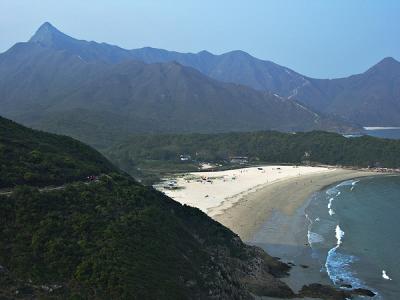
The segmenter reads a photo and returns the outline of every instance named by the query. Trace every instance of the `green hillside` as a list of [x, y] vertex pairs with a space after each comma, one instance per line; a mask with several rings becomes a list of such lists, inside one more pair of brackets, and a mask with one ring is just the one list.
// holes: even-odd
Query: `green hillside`
[[[346, 138], [338, 134], [318, 131], [294, 134], [268, 131], [264, 132], [240, 133], [205, 134], [169, 135], [156, 135], [136, 136], [125, 142], [109, 149], [106, 154], [116, 165], [132, 174], [146, 177], [143, 170], [157, 175], [164, 172], [196, 171], [197, 162], [214, 162], [226, 164], [231, 156], [248, 156], [251, 163], [283, 163], [300, 164], [306, 162], [360, 167], [377, 166], [395, 168], [400, 167], [400, 141], [383, 139], [366, 136], [354, 138]], [[181, 154], [189, 154], [193, 161], [183, 163], [178, 159]], [[307, 151], [310, 157], [304, 157]], [[137, 173], [142, 170], [142, 174]]]
[[81, 180], [90, 175], [98, 175], [102, 173], [108, 173], [116, 170], [101, 154], [89, 147], [71, 138], [33, 130], [22, 126], [9, 120], [0, 117], [0, 188], [6, 188], [23, 184], [41, 186], [57, 185], [72, 181]]
[[[197, 209], [181, 205], [153, 189], [139, 184], [127, 175], [117, 171], [97, 152], [73, 139], [28, 129], [1, 118], [1, 168], [2, 184], [8, 187], [15, 186], [11, 194], [0, 191], [0, 299], [111, 299], [251, 299], [250, 293], [261, 295], [292, 296], [294, 292], [277, 277], [287, 274], [289, 267], [255, 247], [245, 245], [238, 236]], [[81, 180], [86, 174], [108, 173], [91, 182]], [[52, 184], [64, 184], [57, 190], [41, 189], [37, 187]], [[27, 178], [26, 174], [32, 174], [33, 179]], [[34, 186], [23, 186], [19, 184], [29, 184]]]

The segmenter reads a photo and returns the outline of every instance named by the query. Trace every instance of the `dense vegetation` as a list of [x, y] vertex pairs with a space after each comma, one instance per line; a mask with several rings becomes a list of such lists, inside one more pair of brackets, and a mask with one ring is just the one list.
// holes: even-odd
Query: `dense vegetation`
[[[268, 131], [266, 132], [240, 133], [212, 134], [164, 135], [155, 135], [137, 136], [124, 143], [110, 149], [105, 153], [116, 165], [133, 174], [138, 173], [138, 168], [145, 171], [148, 164], [163, 166], [168, 162], [170, 166], [170, 171], [186, 169], [190, 170], [194, 167], [193, 163], [181, 163], [178, 157], [182, 154], [189, 154], [195, 162], [203, 161], [210, 162], [227, 162], [230, 156], [248, 156], [251, 163], [286, 163], [299, 164], [308, 162], [335, 165], [366, 167], [371, 166], [379, 166], [395, 168], [400, 167], [400, 141], [383, 139], [366, 136], [354, 138], [346, 138], [339, 134], [316, 131], [312, 132], [293, 134]], [[305, 152], [309, 153], [309, 157], [305, 156]]]
[[[138, 184], [124, 176], [115, 174], [110, 177], [105, 176], [98, 182], [90, 184], [72, 184], [63, 190], [42, 193], [32, 188], [17, 188], [11, 197], [0, 196], [0, 263], [3, 273], [9, 271], [6, 288], [3, 281], [0, 296], [9, 296], [17, 290], [27, 296], [32, 294], [41, 295], [46, 294], [44, 286], [54, 289], [49, 295], [57, 297], [120, 299], [182, 299], [207, 297], [210, 290], [216, 297], [229, 298], [249, 298], [242, 280], [253, 265], [252, 260], [258, 257], [266, 259], [261, 266], [264, 272], [281, 273], [288, 268], [257, 249], [244, 245], [237, 236], [196, 209], [182, 206], [162, 194]], [[270, 274], [266, 273], [270, 292], [290, 295], [292, 291]]]
[[71, 138], [32, 130], [11, 121], [0, 117], [0, 188], [12, 187], [18, 185], [25, 184], [39, 186], [55, 185], [62, 184], [76, 180], [81, 180], [90, 175], [98, 175], [102, 173], [107, 173], [115, 169], [101, 154], [89, 147]]
[[[1, 182], [3, 186], [13, 187], [11, 193], [0, 192], [0, 299], [66, 298], [76, 299], [250, 299], [250, 292], [261, 295], [293, 296], [293, 292], [276, 277], [287, 273], [288, 266], [269, 256], [260, 249], [243, 244], [237, 235], [208, 217], [198, 209], [183, 206], [151, 188], [141, 185], [125, 174], [117, 171], [97, 152], [73, 139], [28, 129], [5, 119], [0, 119]], [[82, 175], [104, 173], [91, 182], [81, 182]], [[64, 185], [55, 190], [37, 188], [57, 183]]]

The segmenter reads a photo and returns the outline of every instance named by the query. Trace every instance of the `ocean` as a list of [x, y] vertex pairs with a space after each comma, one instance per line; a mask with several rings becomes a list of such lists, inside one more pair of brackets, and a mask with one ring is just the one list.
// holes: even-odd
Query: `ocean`
[[366, 130], [366, 134], [367, 134], [371, 136], [382, 138], [393, 139], [400, 139], [400, 128], [387, 129], [383, 128], [381, 129], [372, 129]]
[[315, 194], [304, 211], [309, 222], [308, 233], [308, 239], [313, 260], [320, 266], [320, 272], [327, 274], [332, 282], [338, 287], [367, 288], [377, 293], [376, 299], [396, 300], [400, 299], [400, 257], [398, 252], [400, 248], [400, 176], [383, 176], [381, 177], [369, 177], [358, 180], [349, 180], [332, 186]]

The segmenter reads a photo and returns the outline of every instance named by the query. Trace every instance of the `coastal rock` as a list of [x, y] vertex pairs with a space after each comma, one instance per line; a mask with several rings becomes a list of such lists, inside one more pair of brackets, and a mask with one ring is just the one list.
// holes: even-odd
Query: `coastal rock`
[[301, 264], [300, 267], [304, 269], [310, 268], [309, 267], [309, 266]]
[[[204, 273], [209, 290], [208, 298], [217, 299], [253, 299], [253, 295], [289, 298], [294, 296], [293, 292], [284, 282], [279, 279], [280, 277], [287, 276], [290, 266], [268, 255], [261, 249], [257, 247], [244, 244], [239, 238], [234, 238], [230, 241], [243, 251], [239, 258], [232, 254], [227, 248], [221, 247], [214, 247], [209, 249], [211, 253], [212, 261], [212, 265]], [[207, 275], [214, 274], [212, 278]]]
[[314, 284], [307, 285], [303, 286], [298, 295], [300, 297], [321, 298], [327, 300], [340, 300], [351, 299], [355, 295], [372, 297], [376, 294], [371, 291], [366, 289], [362, 289], [344, 290], [338, 289], [332, 286], [314, 283]]
[[374, 297], [376, 294], [373, 292], [367, 289], [357, 288], [358, 289], [354, 289], [353, 292], [354, 294], [362, 296]]

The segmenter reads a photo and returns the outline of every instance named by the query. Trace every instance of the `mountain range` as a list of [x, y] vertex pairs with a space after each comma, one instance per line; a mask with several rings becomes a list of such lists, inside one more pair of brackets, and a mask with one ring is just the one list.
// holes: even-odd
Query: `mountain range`
[[[364, 126], [400, 126], [400, 63], [391, 57], [387, 57], [363, 73], [344, 78], [332, 79], [315, 79], [300, 74], [290, 69], [271, 62], [256, 58], [243, 51], [233, 51], [219, 55], [204, 51], [197, 53], [181, 53], [148, 47], [137, 49], [127, 50], [105, 44], [99, 44], [92, 42], [79, 41], [69, 38], [68, 47], [66, 43], [57, 45], [57, 38], [52, 38], [53, 42], [49, 43], [49, 32], [53, 31], [51, 24], [44, 24], [47, 33], [42, 33], [40, 28], [36, 36], [30, 41], [38, 41], [49, 46], [53, 46], [59, 49], [67, 48], [72, 51], [90, 61], [100, 60], [113, 63], [133, 59], [149, 63], [162, 63], [175, 61], [185, 66], [191, 67], [214, 79], [225, 82], [230, 82], [245, 85], [255, 89], [275, 93], [281, 96], [296, 100], [318, 112], [324, 112], [336, 115]], [[65, 35], [58, 33], [59, 40], [68, 39]], [[88, 48], [96, 48], [96, 51], [89, 51]]]
[[99, 148], [103, 148], [134, 133], [221, 132], [234, 131], [248, 131], [272, 129], [283, 131], [306, 131], [316, 129], [339, 131], [360, 130], [361, 126], [400, 126], [400, 63], [391, 58], [387, 58], [364, 73], [346, 78], [329, 80], [308, 78], [290, 69], [271, 62], [258, 59], [242, 51], [234, 51], [219, 55], [214, 55], [206, 51], [195, 53], [182, 53], [146, 47], [140, 49], [128, 50], [112, 45], [75, 39], [61, 32], [49, 23], [44, 23], [28, 42], [18, 43], [0, 55], [0, 114], [32, 127], [72, 136]]
[[[346, 130], [352, 126], [325, 115], [316, 113], [298, 102], [275, 94], [269, 91], [260, 91], [242, 84], [225, 82], [211, 78], [199, 70], [176, 61], [152, 63], [140, 61], [136, 52], [105, 44], [77, 40], [60, 32], [49, 23], [44, 23], [28, 42], [18, 43], [0, 56], [0, 86], [1, 102], [0, 114], [36, 128], [70, 135], [100, 148], [113, 141], [133, 133], [164, 132], [217, 132], [273, 129], [286, 131], [320, 129]], [[201, 55], [209, 56], [204, 51]]]

